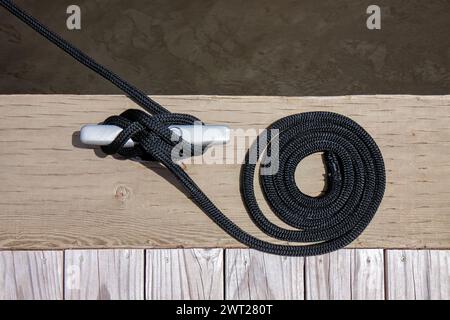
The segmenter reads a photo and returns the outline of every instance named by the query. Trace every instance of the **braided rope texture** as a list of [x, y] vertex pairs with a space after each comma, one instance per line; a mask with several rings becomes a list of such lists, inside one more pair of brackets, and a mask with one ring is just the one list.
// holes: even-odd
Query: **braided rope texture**
[[[385, 170], [381, 152], [369, 134], [353, 120], [339, 114], [328, 112], [311, 112], [296, 114], [280, 119], [267, 128], [270, 133], [272, 128], [278, 130], [277, 137], [268, 135], [269, 141], [265, 147], [260, 146], [262, 139], [257, 139], [249, 149], [241, 171], [241, 194], [249, 215], [257, 226], [272, 238], [284, 241], [306, 243], [306, 245], [278, 244], [261, 240], [244, 231], [221, 212], [177, 163], [173, 161], [172, 149], [178, 143], [187, 143], [178, 138], [174, 140], [168, 126], [174, 124], [191, 124], [199, 120], [191, 115], [171, 113], [130, 84], [92, 59], [52, 32], [35, 19], [8, 0], [0, 0], [0, 4], [43, 36], [80, 62], [108, 80], [122, 90], [148, 112], [130, 109], [118, 116], [109, 117], [104, 123], [116, 125], [124, 129], [111, 144], [102, 148], [106, 154], [119, 154], [127, 158], [137, 157], [162, 163], [183, 185], [195, 203], [220, 227], [232, 237], [249, 247], [268, 253], [289, 256], [309, 256], [327, 253], [345, 247], [360, 235], [371, 221], [381, 202], [385, 188]], [[327, 189], [320, 197], [311, 197], [302, 193], [296, 185], [294, 176], [296, 168], [302, 159], [316, 152], [322, 152], [327, 173]], [[266, 164], [274, 145], [279, 151], [278, 164], [270, 174], [258, 174], [263, 193], [271, 208], [278, 217], [292, 228], [288, 229], [282, 228], [269, 221], [262, 212], [255, 197], [254, 182], [257, 165], [249, 160], [252, 154]], [[123, 146], [130, 137], [137, 143], [132, 149]], [[191, 150], [197, 146], [190, 146]]]
[[[274, 254], [294, 256], [306, 256], [323, 254], [345, 247], [360, 235], [372, 219], [382, 200], [385, 188], [385, 169], [381, 152], [369, 134], [354, 121], [342, 115], [330, 112], [310, 112], [297, 114], [280, 119], [270, 126], [266, 132], [276, 129], [279, 134], [275, 137], [268, 136], [256, 139], [248, 151], [241, 172], [241, 194], [249, 215], [257, 226], [268, 235], [276, 239], [291, 242], [312, 243], [307, 245], [287, 245], [270, 243], [256, 238], [240, 228], [220, 211], [178, 164], [174, 163], [171, 152], [175, 142], [170, 142], [153, 131], [153, 117], [140, 110], [127, 110], [120, 116], [109, 117], [105, 122], [123, 127], [122, 134], [110, 145], [103, 148], [105, 152], [111, 154], [118, 153], [126, 157], [137, 156], [157, 161], [165, 165], [186, 189], [194, 202], [219, 226], [232, 237], [251, 248]], [[301, 160], [310, 155], [323, 151], [327, 177], [327, 190], [320, 197], [311, 197], [302, 193], [297, 186], [295, 180], [295, 171]], [[272, 161], [278, 161], [278, 165], [263, 174], [260, 167], [259, 178], [263, 193], [271, 208], [280, 219], [293, 228], [289, 229], [282, 228], [269, 221], [260, 209], [254, 192], [254, 182], [257, 165], [250, 160], [252, 153], [266, 165]], [[124, 143], [131, 138], [138, 144], [133, 148], [123, 148]], [[279, 157], [269, 154], [273, 148], [273, 144], [278, 144]]]

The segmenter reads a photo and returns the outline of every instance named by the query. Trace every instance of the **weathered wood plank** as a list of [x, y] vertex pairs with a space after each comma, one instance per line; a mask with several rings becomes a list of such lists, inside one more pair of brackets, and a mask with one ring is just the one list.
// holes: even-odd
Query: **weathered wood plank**
[[384, 266], [383, 251], [375, 249], [356, 249], [352, 250], [341, 250], [325, 255], [306, 258], [305, 272], [306, 296], [307, 300], [345, 300], [384, 299]]
[[[146, 165], [131, 161], [120, 161], [80, 147], [76, 133], [83, 124], [100, 122], [108, 116], [136, 106], [123, 96], [26, 95], [0, 96], [0, 174], [2, 178], [0, 208], [0, 249], [80, 248], [213, 247], [234, 247], [241, 246], [210, 221], [178, 188], [178, 183], [172, 179], [166, 170], [155, 164]], [[335, 97], [246, 97], [177, 96], [155, 98], [172, 111], [194, 114], [206, 122], [228, 124], [235, 128], [263, 128], [278, 118], [295, 113], [314, 110], [335, 111], [351, 117], [365, 127], [378, 143], [383, 153], [387, 171], [387, 190], [380, 209], [369, 227], [351, 246], [362, 248], [450, 248], [450, 200], [448, 188], [450, 181], [450, 128], [448, 124], [450, 113], [450, 96], [357, 96]], [[196, 182], [227, 215], [246, 230], [264, 239], [269, 238], [256, 228], [246, 213], [239, 194], [239, 165], [188, 165], [186, 169]], [[317, 185], [319, 160], [316, 165], [303, 169], [302, 189]], [[273, 214], [267, 213], [270, 218], [278, 221]]]
[[65, 299], [72, 300], [116, 300], [120, 299], [129, 300], [142, 300], [144, 297], [144, 250], [131, 250], [122, 249], [118, 250], [66, 250], [65, 255]]
[[347, 300], [351, 299], [351, 266], [352, 250], [340, 250], [332, 253], [314, 257], [307, 257], [305, 261], [305, 280], [306, 300]]
[[59, 300], [63, 298], [63, 251], [0, 251], [0, 300]]
[[151, 249], [147, 251], [146, 257], [147, 261], [146, 294], [147, 299], [152, 300], [167, 300], [171, 299], [196, 300], [223, 299], [223, 249], [173, 249], [169, 250]]
[[446, 300], [450, 299], [450, 251], [430, 250], [388, 250], [386, 254], [387, 264], [387, 298], [393, 300]]
[[351, 289], [353, 300], [381, 300], [385, 299], [384, 257], [384, 253], [382, 249], [373, 249], [361, 250], [353, 250], [352, 254], [351, 269], [352, 284]]
[[226, 285], [226, 299], [249, 299], [253, 300], [272, 299], [279, 299], [300, 300], [304, 298], [304, 258], [298, 257], [286, 257], [266, 254], [254, 250], [244, 249], [226, 249], [226, 275], [225, 279]]

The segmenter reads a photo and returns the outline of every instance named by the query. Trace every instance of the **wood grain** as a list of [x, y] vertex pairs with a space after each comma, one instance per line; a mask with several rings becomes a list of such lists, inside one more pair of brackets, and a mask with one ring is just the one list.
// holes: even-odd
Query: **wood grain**
[[[77, 132], [83, 124], [100, 122], [111, 115], [136, 105], [123, 96], [27, 95], [0, 96], [0, 191], [0, 249], [104, 248], [243, 247], [213, 223], [179, 189], [178, 183], [171, 178], [167, 171], [156, 164], [146, 164], [130, 161], [121, 161], [86, 148], [80, 148]], [[300, 112], [315, 110], [335, 111], [351, 117], [363, 126], [375, 139], [383, 152], [387, 173], [387, 189], [382, 205], [369, 227], [351, 246], [361, 248], [450, 248], [450, 200], [448, 186], [450, 182], [450, 96], [355, 96], [333, 97], [233, 97], [209, 96], [167, 96], [155, 98], [172, 111], [190, 113], [207, 122], [228, 124], [235, 128], [262, 128], [281, 117]], [[224, 213], [244, 229], [263, 239], [270, 239], [256, 228], [247, 215], [239, 194], [239, 165], [187, 165], [186, 169], [196, 182]], [[319, 187], [317, 169], [322, 164], [315, 160], [316, 165], [306, 167], [301, 171], [301, 187], [312, 192]], [[277, 218], [262, 204], [267, 216], [277, 222]]]
[[147, 259], [146, 296], [148, 300], [170, 300], [174, 299], [189, 300], [200, 300], [223, 299], [223, 249], [174, 249], [169, 250], [159, 249], [149, 249], [146, 255]]
[[59, 300], [63, 298], [63, 251], [0, 251], [0, 300]]
[[119, 249], [117, 250], [67, 250], [65, 253], [65, 299], [72, 300], [141, 300], [144, 298], [144, 250], [131, 250]]
[[340, 250], [332, 253], [314, 257], [307, 257], [305, 263], [306, 264], [305, 271], [306, 299], [309, 300], [349, 300], [352, 298], [351, 289], [352, 285], [351, 278], [351, 272], [352, 250]]
[[304, 298], [304, 258], [300, 257], [286, 257], [267, 254], [258, 251], [246, 249], [226, 249], [226, 275], [225, 279], [226, 287], [226, 299], [251, 300], [272, 300], [276, 299], [295, 300], [300, 300]]
[[380, 300], [384, 299], [384, 267], [383, 250], [371, 249], [346, 250], [344, 249], [320, 256], [310, 257], [306, 258], [305, 272], [306, 296], [307, 300]]
[[450, 300], [450, 251], [434, 250], [388, 250], [386, 254], [387, 264], [387, 298], [394, 300]]

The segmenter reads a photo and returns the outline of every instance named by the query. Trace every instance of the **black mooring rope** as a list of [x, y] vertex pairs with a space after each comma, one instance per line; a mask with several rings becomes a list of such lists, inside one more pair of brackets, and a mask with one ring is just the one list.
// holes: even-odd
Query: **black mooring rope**
[[[128, 110], [120, 115], [108, 118], [105, 123], [117, 125], [124, 129], [111, 145], [102, 148], [108, 154], [118, 153], [126, 157], [140, 157], [157, 161], [165, 165], [187, 190], [196, 204], [218, 225], [232, 237], [251, 248], [274, 254], [296, 256], [306, 256], [323, 254], [344, 247], [358, 237], [372, 219], [383, 197], [385, 186], [385, 174], [383, 158], [375, 142], [363, 128], [349, 118], [331, 112], [310, 112], [297, 114], [280, 119], [267, 128], [280, 130], [277, 139], [270, 140], [266, 148], [261, 148], [256, 141], [250, 148], [241, 172], [241, 193], [248, 212], [257, 226], [267, 234], [276, 239], [292, 242], [311, 243], [306, 245], [287, 245], [270, 243], [256, 238], [238, 227], [219, 210], [179, 165], [172, 160], [171, 152], [175, 142], [171, 141], [168, 126], [172, 124], [192, 124], [199, 119], [189, 115], [171, 113], [130, 84], [92, 59], [44, 26], [9, 0], [0, 0], [0, 4], [36, 31], [77, 60], [114, 84], [151, 114], [138, 110]], [[294, 172], [301, 159], [316, 152], [324, 152], [324, 159], [327, 172], [327, 189], [321, 197], [310, 197], [302, 193], [295, 184]], [[249, 158], [252, 152], [265, 163], [270, 156], [270, 150], [276, 145], [280, 152], [278, 167], [263, 167], [274, 174], [259, 175], [262, 189], [269, 204], [278, 217], [293, 228], [289, 229], [282, 228], [270, 222], [261, 211], [255, 197], [253, 180], [257, 166]], [[123, 148], [124, 143], [131, 137], [139, 144], [132, 148]]]

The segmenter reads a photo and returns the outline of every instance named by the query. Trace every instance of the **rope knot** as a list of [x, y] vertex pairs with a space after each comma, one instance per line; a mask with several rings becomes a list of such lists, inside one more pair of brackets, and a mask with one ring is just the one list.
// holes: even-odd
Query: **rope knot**
[[[163, 158], [169, 157], [173, 160], [180, 160], [183, 156], [183, 150], [194, 150], [194, 154], [198, 154], [198, 146], [194, 146], [188, 143], [175, 133], [170, 130], [168, 126], [175, 125], [191, 125], [201, 121], [192, 115], [171, 113], [164, 113], [152, 115], [140, 110], [134, 109], [130, 109], [117, 116], [112, 116], [106, 119], [103, 124], [119, 126], [123, 129], [110, 145], [102, 146], [103, 153], [109, 154], [118, 154], [126, 158], [139, 158], [144, 160], [159, 161]], [[124, 146], [131, 138], [135, 145], [131, 147]], [[179, 146], [177, 155], [173, 152], [175, 146]], [[204, 153], [202, 147], [200, 153]]]

